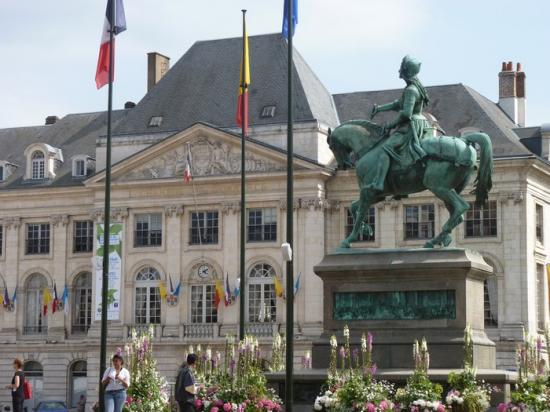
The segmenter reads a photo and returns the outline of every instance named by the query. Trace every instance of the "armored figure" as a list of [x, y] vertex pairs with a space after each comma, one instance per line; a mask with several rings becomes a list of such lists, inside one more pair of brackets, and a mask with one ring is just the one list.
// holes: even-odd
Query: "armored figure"
[[425, 106], [429, 105], [429, 98], [426, 90], [417, 77], [420, 70], [421, 62], [409, 56], [405, 56], [401, 64], [399, 75], [407, 84], [400, 99], [393, 102], [379, 106], [375, 104], [371, 113], [371, 120], [378, 112], [391, 111], [397, 111], [398, 115], [393, 121], [383, 126], [383, 134], [389, 135], [382, 144], [383, 153], [370, 152], [378, 157], [376, 164], [376, 171], [374, 179], [370, 187], [381, 192], [384, 188], [385, 179], [390, 167], [390, 160], [395, 160], [400, 169], [406, 169], [427, 155], [421, 146], [420, 141], [431, 127], [429, 123], [422, 113]]

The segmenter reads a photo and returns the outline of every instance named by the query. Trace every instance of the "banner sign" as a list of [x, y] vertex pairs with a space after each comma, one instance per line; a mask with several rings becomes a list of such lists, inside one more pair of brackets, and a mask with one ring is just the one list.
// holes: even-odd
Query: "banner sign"
[[[122, 272], [122, 245], [123, 225], [120, 223], [111, 223], [110, 227], [109, 262], [107, 312], [107, 320], [120, 320], [120, 315], [121, 278]], [[96, 251], [96, 256], [94, 256], [92, 264], [95, 270], [96, 276], [95, 311], [95, 320], [101, 320], [102, 285], [103, 273], [104, 237], [104, 224], [97, 224]]]

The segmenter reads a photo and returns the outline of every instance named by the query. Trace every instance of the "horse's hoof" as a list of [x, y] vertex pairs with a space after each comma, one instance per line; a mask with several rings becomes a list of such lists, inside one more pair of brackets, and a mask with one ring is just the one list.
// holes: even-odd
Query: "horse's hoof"
[[425, 243], [423, 247], [426, 248], [434, 248], [435, 246], [432, 241], [429, 241]]
[[442, 243], [443, 247], [447, 247], [451, 244], [452, 240], [452, 238], [449, 234], [445, 235], [442, 241]]
[[343, 240], [340, 245], [341, 248], [350, 248], [350, 246], [351, 246], [349, 241], [345, 240]]

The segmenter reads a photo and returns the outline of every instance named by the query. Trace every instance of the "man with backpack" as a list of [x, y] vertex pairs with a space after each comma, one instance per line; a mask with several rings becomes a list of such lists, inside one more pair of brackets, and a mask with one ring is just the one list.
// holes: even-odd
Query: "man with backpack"
[[179, 369], [175, 387], [175, 397], [179, 406], [180, 412], [195, 412], [194, 400], [197, 392], [197, 388], [195, 384], [195, 379], [193, 375], [193, 371], [198, 357], [194, 354], [188, 354], [186, 361]]

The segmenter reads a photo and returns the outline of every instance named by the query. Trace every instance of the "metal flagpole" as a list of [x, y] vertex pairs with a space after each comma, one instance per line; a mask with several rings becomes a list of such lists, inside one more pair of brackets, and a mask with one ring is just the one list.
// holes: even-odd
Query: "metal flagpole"
[[246, 139], [245, 124], [246, 119], [245, 106], [245, 99], [246, 97], [244, 93], [248, 93], [246, 82], [246, 64], [249, 63], [245, 61], [246, 57], [246, 23], [245, 18], [247, 10], [243, 9], [243, 50], [241, 68], [241, 122], [241, 174], [241, 193], [240, 224], [240, 283], [239, 328], [239, 340], [243, 340], [245, 335], [245, 315], [246, 293], [245, 255], [245, 237], [246, 233], [245, 229], [246, 203], [245, 158], [245, 143]]
[[116, 24], [116, 19], [115, 0], [111, 0], [111, 7], [110, 11], [111, 15], [109, 38], [110, 44], [110, 60], [109, 73], [108, 96], [107, 129], [106, 164], [104, 219], [104, 228], [103, 267], [102, 279], [101, 328], [100, 357], [99, 386], [99, 398], [100, 412], [105, 412], [104, 395], [104, 387], [101, 382], [103, 373], [106, 368], [107, 334], [108, 279], [109, 271], [110, 222], [110, 198], [111, 176], [111, 134], [112, 112], [113, 79], [114, 57], [114, 27]]
[[[293, 160], [293, 102], [292, 98], [293, 50], [293, 0], [288, 0], [287, 18], [288, 34], [288, 114], [287, 137], [287, 214], [286, 241], [290, 246], [291, 251], [293, 251]], [[293, 355], [294, 319], [294, 298], [292, 293], [293, 289], [293, 260], [289, 259], [286, 263], [286, 289], [287, 293], [286, 306], [286, 369], [285, 392], [285, 412], [292, 412], [293, 392]]]

